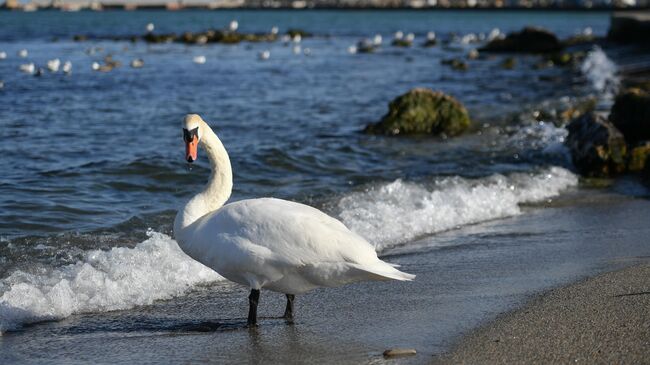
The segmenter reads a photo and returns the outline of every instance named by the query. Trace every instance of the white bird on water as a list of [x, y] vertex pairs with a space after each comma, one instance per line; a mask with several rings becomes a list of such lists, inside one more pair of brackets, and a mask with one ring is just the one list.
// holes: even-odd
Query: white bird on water
[[264, 50], [259, 53], [258, 56], [260, 60], [268, 60], [270, 57], [270, 51], [268, 50]]
[[21, 64], [19, 67], [20, 71], [30, 74], [34, 74], [34, 73], [36, 69], [34, 63], [28, 63], [26, 64]]
[[155, 27], [156, 26], [152, 23], [148, 23], [146, 26], [146, 30], [148, 33], [152, 33], [154, 31]]
[[233, 32], [237, 31], [239, 25], [238, 22], [239, 21], [233, 20], [229, 23], [229, 29], [232, 33]]
[[28, 50], [26, 49], [22, 49], [18, 52], [18, 56], [22, 58], [26, 58], [28, 55]]
[[206, 62], [206, 57], [202, 55], [198, 55], [200, 56], [196, 56], [193, 58], [193, 62], [197, 64], [205, 64]]
[[3, 60], [7, 58], [7, 53], [3, 51], [1, 52], [0, 53], [0, 60]]
[[367, 280], [412, 280], [416, 276], [399, 271], [392, 265], [379, 259], [373, 246], [360, 236], [349, 230], [344, 224], [313, 207], [289, 201], [271, 198], [248, 199], [226, 204], [231, 194], [233, 183], [231, 166], [228, 154], [218, 137], [199, 115], [189, 114], [184, 119], [182, 124], [186, 155], [186, 160], [191, 163], [197, 159], [197, 150], [199, 145], [205, 150], [211, 165], [212, 173], [206, 187], [178, 211], [174, 224], [174, 235], [181, 249], [190, 256], [230, 280], [250, 288], [248, 326], [254, 326], [257, 322], [257, 308], [262, 288], [286, 294], [287, 302], [284, 318], [292, 321], [294, 296], [319, 287], [332, 287]]
[[71, 74], [72, 72], [72, 65], [71, 61], [65, 61], [63, 65], [62, 70], [65, 74]]
[[54, 59], [47, 61], [47, 67], [49, 71], [54, 73], [58, 71], [60, 67], [61, 63], [60, 59], [56, 58], [57, 59]]

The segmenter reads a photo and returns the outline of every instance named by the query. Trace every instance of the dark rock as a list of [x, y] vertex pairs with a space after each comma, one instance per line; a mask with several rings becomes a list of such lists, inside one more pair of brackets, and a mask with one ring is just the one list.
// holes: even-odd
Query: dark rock
[[88, 36], [84, 35], [74, 35], [73, 38], [73, 40], [79, 42], [83, 41], [87, 41], [88, 40]]
[[389, 135], [422, 134], [454, 136], [460, 134], [470, 126], [470, 119], [467, 111], [462, 104], [452, 97], [441, 92], [437, 92], [424, 88], [415, 88], [395, 99], [389, 104], [389, 110], [379, 123], [367, 125], [365, 132], [369, 133]]
[[464, 71], [468, 70], [469, 67], [467, 63], [460, 59], [456, 58], [457, 59], [442, 59], [441, 64], [450, 66], [455, 70]]
[[428, 39], [421, 45], [424, 47], [433, 47], [437, 44], [437, 40], [435, 39]]
[[628, 143], [635, 143], [642, 140], [650, 140], [650, 93], [639, 89], [629, 89], [618, 95], [612, 108], [609, 119], [624, 135]]
[[608, 34], [608, 39], [621, 43], [629, 43], [650, 44], [650, 13], [646, 12], [627, 12], [623, 13], [616, 13], [612, 14], [610, 22], [610, 28]]
[[594, 35], [590, 34], [579, 34], [570, 37], [562, 41], [563, 46], [568, 47], [573, 46], [590, 44], [594, 43], [598, 40], [597, 39]]
[[574, 53], [566, 52], [558, 52], [550, 54], [544, 57], [545, 61], [552, 66], [567, 66], [571, 65], [576, 64], [582, 61], [586, 55], [583, 51], [573, 52]]
[[650, 141], [645, 141], [638, 144], [630, 149], [628, 166], [628, 170], [632, 172], [637, 172], [646, 171], [650, 170]]
[[302, 37], [300, 38], [310, 37], [313, 35], [312, 34], [301, 29], [292, 28], [287, 30], [286, 34], [292, 37], [292, 38], [296, 36], [296, 35], [300, 35]]
[[534, 53], [541, 53], [556, 52], [562, 49], [562, 45], [556, 36], [552, 33], [544, 29], [532, 27], [526, 27], [521, 31], [508, 34], [504, 39], [495, 39], [489, 42], [487, 45], [480, 49], [480, 51], [495, 52], [511, 52]]
[[413, 42], [406, 39], [395, 39], [392, 41], [392, 45], [398, 47], [411, 47]]
[[373, 53], [379, 48], [376, 44], [371, 41], [367, 39], [365, 39], [357, 43], [357, 52], [360, 53]]
[[167, 34], [159, 34], [147, 33], [147, 34], [143, 36], [143, 38], [146, 42], [151, 43], [168, 43], [176, 41], [179, 38], [174, 34], [173, 33]]
[[505, 69], [514, 69], [514, 68], [516, 65], [516, 59], [512, 57], [508, 57], [501, 63], [501, 67]]
[[569, 134], [566, 143], [571, 152], [573, 164], [582, 175], [593, 177], [600, 177], [613, 176], [626, 170], [626, 144], [622, 134], [617, 128], [603, 117], [594, 113], [586, 113], [572, 121], [567, 127]]

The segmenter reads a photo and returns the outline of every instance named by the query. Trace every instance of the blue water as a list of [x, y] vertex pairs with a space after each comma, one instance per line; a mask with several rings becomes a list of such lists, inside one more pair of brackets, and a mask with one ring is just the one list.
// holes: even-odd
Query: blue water
[[[398, 49], [386, 46], [379, 55], [349, 55], [345, 49], [362, 37], [382, 34], [387, 44], [395, 30], [414, 31], [421, 42], [425, 31], [435, 30], [442, 39], [471, 32], [489, 32], [494, 26], [506, 32], [530, 24], [545, 26], [563, 38], [590, 26], [597, 35], [606, 33], [607, 13], [558, 13], [361, 11], [349, 12], [326, 11], [284, 12], [229, 11], [30, 13], [0, 13], [0, 50], [8, 52], [8, 59], [0, 61], [0, 79], [6, 84], [1, 92], [1, 125], [0, 236], [8, 238], [107, 228], [130, 219], [171, 210], [199, 186], [207, 175], [205, 159], [189, 174], [182, 161], [178, 122], [185, 113], [198, 112], [215, 127], [231, 154], [236, 175], [234, 198], [269, 195], [302, 200], [323, 199], [365, 183], [403, 178], [414, 179], [443, 175], [482, 176], [495, 172], [530, 169], [530, 161], [513, 161], [511, 148], [486, 145], [486, 141], [473, 137], [439, 144], [426, 140], [391, 140], [358, 134], [365, 124], [380, 119], [391, 99], [413, 87], [422, 86], [442, 90], [457, 97], [468, 107], [478, 126], [507, 119], [525, 105], [576, 93], [570, 70], [556, 69], [534, 72], [529, 68], [538, 58], [523, 58], [521, 67], [513, 71], [499, 69], [501, 58], [470, 62], [469, 72], [456, 72], [440, 64], [442, 58], [459, 57], [478, 45], [453, 44], [449, 47]], [[155, 22], [157, 32], [178, 32], [223, 27], [232, 19], [238, 19], [241, 31], [266, 31], [276, 24], [282, 31], [294, 26], [316, 34], [301, 45], [311, 50], [311, 56], [295, 55], [281, 43], [195, 46], [102, 41], [72, 42], [75, 33], [99, 36], [142, 34], [146, 23]], [[73, 62], [73, 75], [66, 76], [60, 73], [34, 77], [18, 72], [18, 65], [31, 61], [42, 67], [53, 57]], [[109, 54], [125, 65], [109, 73], [94, 72], [89, 65]], [[146, 61], [143, 69], [128, 68], [128, 63], [137, 57]], [[257, 52], [269, 48], [272, 59], [260, 63]], [[199, 66], [191, 61], [195, 55], [205, 55], [209, 62]], [[19, 49], [30, 51], [26, 60], [16, 57]], [[556, 81], [538, 81], [540, 75], [556, 77]]]
[[[531, 272], [518, 275], [519, 298], [558, 282], [591, 272], [613, 255], [603, 237], [599, 250], [585, 258], [581, 231], [571, 232], [567, 226], [583, 220], [595, 227], [609, 224], [607, 202], [598, 201], [599, 216], [591, 220], [589, 208], [579, 207], [555, 218], [553, 211], [599, 194], [580, 188], [562, 142], [566, 132], [556, 116], [586, 96], [600, 97], [578, 66], [536, 69], [540, 56], [518, 55], [514, 70], [499, 67], [508, 54], [467, 59], [467, 54], [485, 42], [461, 42], [466, 34], [486, 34], [496, 27], [506, 33], [530, 24], [546, 27], [563, 39], [589, 28], [598, 36], [606, 35], [609, 13], [566, 12], [378, 11], [131, 11], [67, 13], [50, 12], [22, 13], [0, 12], [0, 50], [9, 56], [0, 62], [0, 206], [0, 332], [43, 320], [70, 318], [59, 323], [0, 336], [0, 362], [42, 362], [55, 352], [57, 361], [107, 362], [106, 351], [116, 353], [125, 364], [143, 359], [136, 354], [149, 353], [155, 361], [171, 363], [199, 358], [241, 360], [241, 353], [285, 354], [288, 359], [327, 359], [330, 347], [340, 347], [346, 362], [366, 362], [369, 337], [374, 347], [413, 344], [399, 338], [435, 339], [437, 348], [490, 313], [496, 313], [514, 302], [501, 282], [502, 268], [524, 264], [517, 255], [530, 252], [521, 237], [554, 265], [541, 268], [534, 289], [524, 288]], [[298, 326], [299, 336], [284, 327], [271, 326], [273, 346], [249, 352], [265, 344], [241, 335], [237, 318], [245, 293], [190, 264], [170, 236], [175, 210], [201, 188], [210, 173], [203, 153], [191, 168], [185, 164], [180, 122], [186, 113], [199, 113], [214, 128], [229, 152], [234, 172], [233, 200], [270, 195], [311, 204], [339, 218], [410, 272], [424, 278], [413, 287], [389, 286], [348, 286], [342, 310], [365, 324], [345, 325], [339, 342], [339, 324], [329, 324], [313, 306], [305, 311], [311, 327]], [[474, 123], [467, 133], [457, 138], [391, 138], [361, 134], [364, 125], [381, 119], [390, 100], [414, 87], [426, 87], [450, 93], [466, 106]], [[303, 39], [298, 51], [282, 42], [227, 45], [150, 44], [96, 39], [143, 34], [146, 24], [153, 21], [156, 33], [193, 31], [224, 27], [235, 18], [243, 32], [267, 32], [273, 26], [304, 29], [315, 36]], [[183, 328], [199, 326], [210, 315], [227, 329], [210, 335], [220, 347], [196, 346], [193, 335], [177, 342]], [[500, 288], [492, 303], [479, 302], [486, 296], [465, 289], [476, 283], [464, 269], [497, 273], [490, 285]], [[54, 57], [74, 64], [71, 76], [47, 71], [38, 77], [19, 72], [20, 65], [31, 62], [42, 68]], [[382, 34], [385, 43], [376, 54], [349, 54], [348, 47], [376, 34]], [[456, 298], [465, 298], [469, 314], [457, 312], [438, 327], [429, 325], [437, 309], [456, 308]], [[415, 32], [415, 46], [406, 49], [389, 46], [394, 31]], [[109, 55], [123, 64], [109, 73], [93, 71], [91, 65]], [[328, 304], [327, 317], [337, 316], [327, 291], [318, 291], [306, 301]], [[579, 265], [550, 249], [551, 243], [572, 251], [574, 241], [581, 243], [571, 253], [584, 261]], [[392, 304], [361, 313], [366, 307], [354, 303], [376, 297]], [[440, 61], [460, 57], [470, 65], [467, 71], [455, 71]], [[393, 331], [380, 330], [382, 311], [391, 313], [391, 323], [406, 323]], [[426, 32], [435, 31], [442, 43], [432, 48], [421, 48]], [[624, 238], [629, 256], [640, 252], [632, 233]], [[441, 279], [438, 268], [447, 265], [454, 280]], [[484, 233], [506, 218], [497, 236]], [[128, 67], [136, 57], [145, 60], [143, 69]], [[91, 35], [95, 40], [74, 42], [76, 34]], [[270, 60], [259, 61], [258, 52], [270, 50]], [[365, 328], [363, 337], [354, 341], [354, 328]], [[636, 202], [635, 209], [646, 212], [648, 202]], [[451, 294], [443, 299], [436, 296], [441, 286]], [[193, 63], [194, 56], [206, 56], [206, 64]], [[531, 204], [540, 210], [531, 218], [527, 216]], [[26, 59], [17, 56], [21, 49], [29, 50]], [[147, 349], [131, 351], [136, 342]], [[429, 309], [426, 322], [417, 319]], [[162, 355], [175, 350], [183, 356]], [[474, 238], [464, 247], [466, 234]], [[445, 247], [441, 254], [430, 247]]]

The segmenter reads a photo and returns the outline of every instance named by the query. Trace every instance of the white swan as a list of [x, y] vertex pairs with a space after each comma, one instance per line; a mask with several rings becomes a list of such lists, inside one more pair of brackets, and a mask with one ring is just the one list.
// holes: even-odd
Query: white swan
[[341, 222], [312, 207], [289, 201], [271, 198], [243, 200], [224, 205], [230, 196], [232, 188], [232, 170], [227, 152], [218, 137], [199, 115], [191, 114], [184, 117], [183, 128], [187, 162], [196, 161], [198, 144], [204, 148], [210, 161], [212, 173], [205, 189], [196, 195], [178, 212], [174, 224], [174, 235], [181, 249], [192, 258], [211, 268], [229, 280], [250, 287], [248, 325], [255, 326], [260, 289], [264, 288], [287, 294], [287, 303], [284, 318], [292, 321], [294, 296], [318, 287], [332, 287], [364, 280], [411, 280], [416, 276], [399, 271], [395, 267], [379, 259], [373, 246], [360, 236], [352, 232]]

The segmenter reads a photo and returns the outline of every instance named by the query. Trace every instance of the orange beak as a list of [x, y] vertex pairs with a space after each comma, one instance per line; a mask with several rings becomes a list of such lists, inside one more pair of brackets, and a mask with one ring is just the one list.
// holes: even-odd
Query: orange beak
[[188, 163], [192, 163], [192, 162], [196, 161], [197, 157], [198, 141], [198, 136], [194, 135], [191, 141], [185, 143], [186, 145], [185, 152], [186, 150], [186, 159]]

